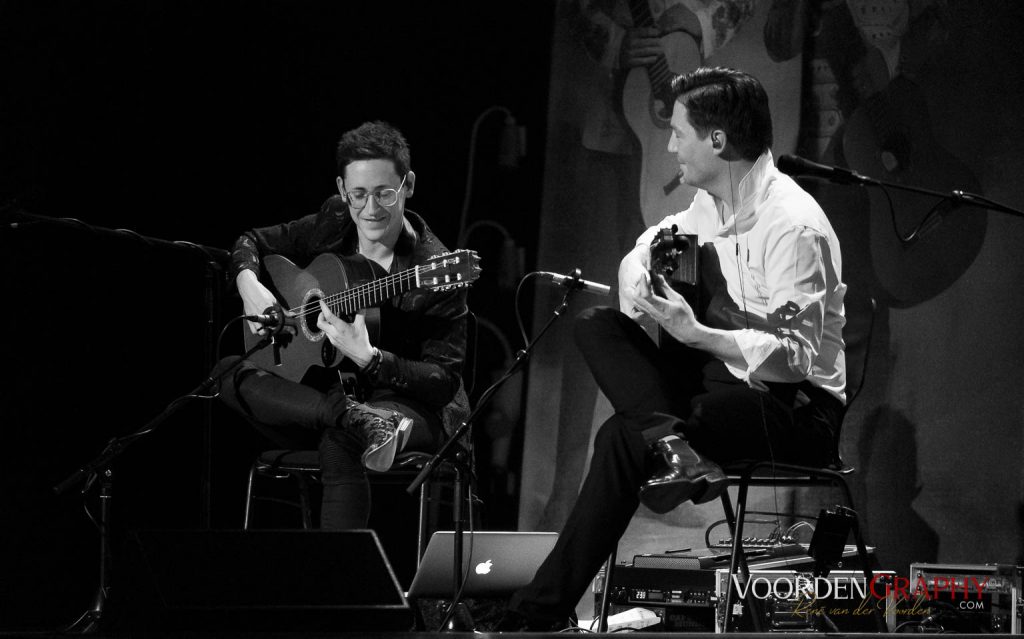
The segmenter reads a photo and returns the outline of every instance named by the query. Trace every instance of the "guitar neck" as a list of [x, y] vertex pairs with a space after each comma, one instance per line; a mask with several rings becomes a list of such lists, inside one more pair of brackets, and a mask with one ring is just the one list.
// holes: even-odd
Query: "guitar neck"
[[[665, 54], [659, 53], [653, 63], [646, 67], [646, 71], [651, 87], [652, 94], [659, 99], [665, 99], [670, 91], [670, 84], [673, 74], [668, 65]], [[652, 27], [656, 26], [648, 5], [648, 0], [630, 0], [629, 5], [634, 25], [638, 27]]]
[[363, 309], [378, 306], [389, 299], [400, 294], [416, 289], [420, 286], [419, 270], [421, 266], [417, 266], [399, 273], [387, 276], [346, 290], [340, 293], [327, 296], [324, 301], [335, 315], [352, 315]]

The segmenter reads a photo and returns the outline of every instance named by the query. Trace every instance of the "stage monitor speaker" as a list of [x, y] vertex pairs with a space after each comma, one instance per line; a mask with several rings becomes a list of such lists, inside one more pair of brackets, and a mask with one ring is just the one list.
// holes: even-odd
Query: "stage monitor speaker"
[[139, 530], [128, 533], [127, 546], [113, 580], [113, 630], [142, 631], [331, 631], [411, 630], [414, 618], [373, 530], [331, 531], [309, 530]]

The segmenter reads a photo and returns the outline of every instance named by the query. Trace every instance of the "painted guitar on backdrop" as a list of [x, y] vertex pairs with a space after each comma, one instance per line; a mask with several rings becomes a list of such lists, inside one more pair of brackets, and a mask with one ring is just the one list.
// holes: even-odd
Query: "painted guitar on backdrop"
[[[891, 306], [899, 308], [914, 306], [939, 294], [961, 277], [980, 252], [987, 225], [986, 210], [975, 207], [953, 207], [945, 202], [924, 226], [926, 230], [915, 242], [903, 243], [895, 233], [906, 236], [924, 221], [936, 199], [897, 189], [888, 189], [894, 214], [884, 191], [873, 187], [870, 191], [870, 248], [873, 271], [885, 300]], [[903, 76], [898, 76], [867, 100], [851, 116], [843, 136], [843, 154], [848, 166], [864, 175], [884, 181], [949, 193], [955, 189], [980, 194], [980, 184], [969, 168], [935, 140], [928, 117], [926, 101], [919, 87]]]
[[[701, 58], [699, 47], [693, 37], [686, 33], [675, 31], [661, 37], [661, 43], [665, 53], [649, 66], [632, 68], [627, 72], [622, 89], [622, 104], [624, 118], [637, 138], [641, 148], [640, 206], [644, 226], [653, 226], [669, 215], [686, 209], [694, 195], [695, 189], [679, 182], [679, 166], [674, 154], [667, 151], [671, 131], [669, 123], [674, 102], [670, 85], [673, 75], [685, 72], [700, 66]], [[629, 0], [634, 25], [640, 27], [654, 27], [655, 23], [646, 0]]]
[[[255, 352], [251, 359], [254, 363], [292, 381], [300, 381], [313, 366], [329, 368], [340, 365], [343, 358], [315, 323], [321, 310], [318, 302], [322, 299], [336, 316], [347, 317], [364, 310], [372, 343], [379, 337], [379, 306], [390, 298], [415, 289], [446, 290], [468, 286], [479, 277], [479, 258], [475, 251], [463, 249], [431, 258], [429, 262], [395, 274], [388, 274], [377, 264], [360, 256], [342, 257], [327, 253], [317, 256], [306, 269], [301, 269], [288, 259], [278, 255], [269, 255], [264, 258], [264, 266], [270, 280], [267, 284], [290, 314], [294, 315], [282, 331], [286, 336], [280, 354], [280, 364], [276, 364], [272, 347]], [[254, 347], [262, 338], [245, 327], [244, 332], [246, 349]]]

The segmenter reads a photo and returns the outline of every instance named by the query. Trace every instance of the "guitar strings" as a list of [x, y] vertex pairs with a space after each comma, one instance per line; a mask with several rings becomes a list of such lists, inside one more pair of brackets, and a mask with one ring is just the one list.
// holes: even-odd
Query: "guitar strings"
[[[352, 303], [357, 306], [359, 301], [381, 291], [385, 291], [390, 288], [395, 288], [396, 292], [402, 282], [408, 282], [415, 281], [417, 275], [424, 274], [442, 268], [437, 263], [432, 263], [415, 267], [399, 273], [386, 276], [355, 288], [329, 295], [321, 298], [331, 311], [338, 315], [354, 312], [349, 310], [345, 303]], [[287, 312], [294, 317], [301, 318], [320, 312], [319, 299], [315, 302], [310, 302], [288, 310]], [[339, 314], [335, 309], [343, 310]]]
[[426, 272], [438, 268], [436, 264], [431, 263], [405, 270], [357, 287], [328, 295], [313, 302], [309, 302], [288, 310], [290, 313], [294, 313], [296, 317], [302, 317], [319, 312], [319, 301], [323, 300], [326, 305], [336, 314], [344, 314], [334, 310], [337, 309], [348, 312], [346, 303], [352, 303], [371, 296], [376, 293], [393, 288], [397, 290], [403, 282], [415, 282], [417, 273]]

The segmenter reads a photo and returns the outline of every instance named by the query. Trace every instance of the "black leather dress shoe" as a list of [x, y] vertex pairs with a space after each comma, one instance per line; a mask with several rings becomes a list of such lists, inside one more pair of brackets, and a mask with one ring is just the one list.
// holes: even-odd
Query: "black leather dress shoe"
[[716, 463], [696, 452], [687, 441], [677, 436], [669, 436], [657, 440], [652, 446], [652, 451], [664, 464], [665, 468], [650, 478], [640, 489], [640, 501], [654, 512], [660, 514], [666, 513], [690, 499], [697, 505], [718, 498], [728, 486], [728, 478]]

